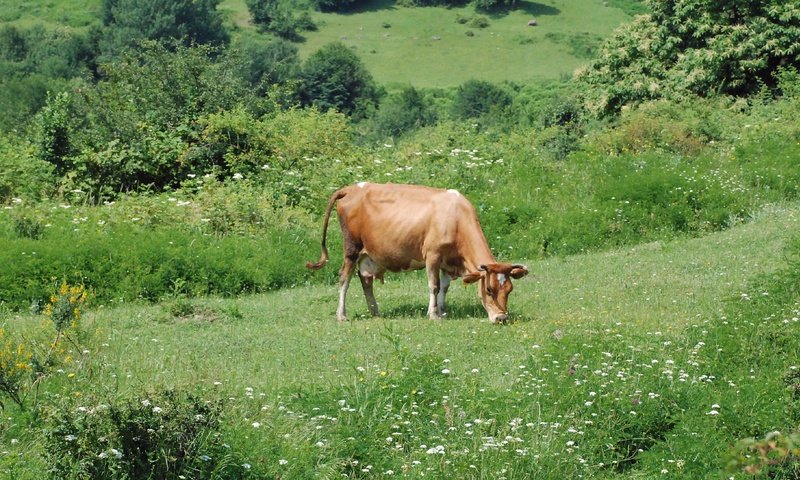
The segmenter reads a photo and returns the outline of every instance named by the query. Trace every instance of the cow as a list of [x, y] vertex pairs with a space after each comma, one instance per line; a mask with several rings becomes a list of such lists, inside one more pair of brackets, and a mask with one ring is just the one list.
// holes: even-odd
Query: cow
[[445, 311], [445, 297], [452, 279], [461, 278], [465, 284], [479, 283], [478, 295], [492, 323], [504, 323], [508, 320], [507, 301], [513, 287], [511, 279], [520, 279], [529, 273], [526, 265], [496, 262], [485, 237], [472, 204], [456, 190], [447, 190], [414, 185], [392, 184], [380, 184], [362, 182], [339, 189], [332, 195], [328, 203], [323, 224], [320, 259], [317, 263], [307, 262], [306, 267], [313, 270], [321, 269], [328, 261], [326, 242], [328, 225], [332, 210], [336, 206], [344, 244], [344, 259], [339, 275], [339, 301], [336, 315], [339, 322], [346, 321], [345, 298], [354, 271], [358, 273], [371, 315], [379, 317], [379, 309], [373, 293], [374, 279], [382, 281], [385, 271], [396, 272], [426, 268], [430, 293], [427, 314], [432, 319], [441, 318]]

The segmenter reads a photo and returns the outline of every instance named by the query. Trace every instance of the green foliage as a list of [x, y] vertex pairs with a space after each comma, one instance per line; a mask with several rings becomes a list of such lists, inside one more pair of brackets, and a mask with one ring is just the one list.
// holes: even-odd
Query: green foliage
[[69, 80], [75, 77], [88, 75], [94, 67], [95, 50], [89, 37], [66, 29], [47, 30], [41, 24], [24, 30], [13, 26], [3, 26], [0, 32], [0, 91], [0, 109], [5, 113], [0, 120], [0, 131], [16, 131], [21, 134], [36, 111], [43, 107], [49, 91], [54, 94], [68, 88]]
[[618, 112], [622, 106], [657, 98], [679, 99], [687, 95], [707, 96], [717, 94], [747, 95], [772, 82], [772, 75], [779, 66], [797, 66], [800, 62], [800, 38], [797, 27], [800, 22], [800, 10], [796, 2], [718, 2], [710, 0], [684, 0], [676, 2], [649, 2], [652, 12], [620, 27], [604, 47], [600, 57], [577, 76], [585, 88], [586, 106], [598, 116]]
[[311, 55], [303, 64], [300, 80], [301, 100], [304, 105], [311, 105], [324, 110], [335, 110], [357, 118], [364, 117], [377, 103], [381, 94], [372, 77], [356, 54], [341, 42], [333, 42], [323, 47]]
[[292, 40], [296, 40], [300, 39], [299, 30], [315, 30], [316, 26], [308, 13], [303, 11], [299, 16], [295, 16], [296, 6], [292, 2], [288, 2], [284, 0], [247, 0], [247, 6], [254, 24], [258, 25], [263, 30], [271, 32], [282, 38]]
[[[0, 328], [0, 393], [9, 398], [20, 407], [24, 406], [25, 394], [29, 388], [34, 374], [32, 363], [33, 354], [26, 343], [10, 337], [4, 328]], [[4, 408], [4, 402], [0, 401], [0, 407]]]
[[35, 157], [35, 147], [26, 142], [11, 136], [0, 136], [0, 203], [19, 201], [23, 198], [31, 200], [41, 199], [51, 192], [53, 183], [53, 168], [50, 164]]
[[476, 15], [471, 18], [467, 23], [468, 27], [479, 28], [485, 28], [489, 27], [490, 23], [489, 19], [486, 17], [481, 15], [481, 16]]
[[436, 122], [437, 114], [430, 101], [418, 90], [410, 86], [404, 88], [398, 92], [390, 95], [382, 101], [378, 110], [370, 121], [372, 131], [381, 138], [394, 138], [421, 127], [432, 125]]
[[477, 9], [486, 10], [490, 10], [500, 8], [512, 8], [519, 4], [519, 0], [473, 0], [474, 5]]
[[176, 478], [183, 476], [208, 479], [215, 478], [241, 478], [243, 468], [230, 462], [228, 453], [219, 434], [222, 405], [220, 401], [207, 401], [195, 394], [171, 390], [134, 397], [123, 401], [76, 407], [68, 403], [50, 413], [46, 430], [47, 460], [53, 474], [61, 477], [92, 478]]
[[366, 0], [312, 0], [312, 4], [316, 6], [319, 10], [339, 12], [346, 11], [356, 8], [362, 4], [366, 3]]
[[87, 85], [69, 96], [58, 96], [52, 106], [41, 113], [44, 134], [40, 143], [41, 158], [55, 164], [60, 174], [70, 173], [64, 179], [71, 188], [78, 187], [90, 191], [95, 198], [112, 196], [119, 192], [151, 187], [158, 189], [175, 184], [188, 173], [203, 174], [215, 168], [215, 159], [206, 157], [194, 149], [200, 130], [199, 121], [205, 114], [231, 108], [248, 101], [248, 91], [243, 80], [234, 73], [240, 69], [225, 62], [214, 62], [209, 56], [212, 50], [208, 47], [175, 47], [174, 51], [156, 43], [148, 43], [141, 50], [105, 67], [103, 80], [96, 84]]
[[69, 106], [70, 98], [67, 93], [63, 92], [53, 97], [48, 97], [46, 105], [39, 113], [37, 117], [38, 128], [37, 149], [38, 158], [53, 165], [57, 175], [63, 175], [72, 168], [71, 162], [69, 157], [73, 150], [70, 137], [70, 117]]
[[229, 43], [229, 35], [224, 27], [221, 14], [216, 10], [220, 0], [144, 0], [103, 0], [103, 16], [104, 30], [101, 42], [102, 52], [108, 56], [116, 56], [127, 48], [134, 47], [146, 40], [163, 41], [170, 45], [180, 41], [186, 45], [203, 44], [220, 46]]
[[453, 118], [462, 120], [475, 119], [492, 114], [500, 114], [507, 107], [511, 104], [512, 99], [510, 94], [503, 89], [489, 82], [478, 80], [469, 80], [460, 86], [456, 90], [451, 109], [451, 114]]
[[[47, 223], [38, 239], [19, 238], [13, 230], [12, 219], [5, 216], [0, 224], [0, 238], [9, 247], [0, 250], [0, 261], [10, 266], [0, 273], [0, 295], [5, 306], [20, 309], [49, 298], [53, 279], [64, 279], [71, 284], [78, 283], [91, 289], [99, 303], [142, 299], [152, 301], [173, 295], [176, 282], [182, 284], [181, 293], [191, 296], [213, 294], [230, 296], [288, 286], [301, 282], [307, 274], [303, 266], [311, 245], [316, 245], [316, 224], [307, 216], [289, 207], [276, 208], [265, 190], [261, 186], [237, 184], [220, 185], [209, 179], [196, 184], [197, 196], [179, 202], [172, 197], [140, 198], [111, 204], [99, 209], [92, 207], [82, 213], [53, 204], [56, 210], [23, 212], [20, 205], [18, 216], [31, 216]], [[271, 255], [263, 255], [264, 238], [269, 238]], [[192, 205], [203, 206], [195, 210]]]
[[248, 35], [244, 34], [236, 38], [228, 55], [242, 56], [233, 63], [241, 66], [242, 71], [239, 75], [261, 94], [266, 94], [274, 84], [285, 84], [296, 78], [300, 68], [300, 63], [297, 47], [288, 41], [280, 39], [273, 39], [260, 35]]

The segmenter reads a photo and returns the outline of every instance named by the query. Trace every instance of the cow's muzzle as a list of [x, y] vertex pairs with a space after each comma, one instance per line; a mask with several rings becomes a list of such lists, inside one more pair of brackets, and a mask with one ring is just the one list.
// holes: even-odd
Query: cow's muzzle
[[508, 314], [502, 313], [504, 314], [499, 314], [495, 316], [492, 320], [492, 323], [497, 324], [503, 324], [507, 323], [508, 318]]

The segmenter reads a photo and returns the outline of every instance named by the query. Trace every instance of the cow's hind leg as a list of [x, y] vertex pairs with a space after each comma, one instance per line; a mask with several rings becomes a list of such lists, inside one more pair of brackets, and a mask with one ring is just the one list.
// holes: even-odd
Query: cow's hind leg
[[351, 256], [346, 256], [340, 270], [339, 279], [339, 301], [336, 315], [338, 321], [343, 322], [347, 320], [346, 315], [346, 309], [345, 305], [346, 301], [346, 296], [350, 281], [355, 270], [356, 266], [356, 259]]
[[375, 277], [371, 275], [367, 274], [362, 274], [359, 270], [359, 276], [363, 290], [365, 295], [369, 310], [370, 314], [375, 317], [379, 316], [379, 311], [378, 307], [373, 291], [373, 286]]
[[451, 280], [451, 276], [442, 270], [440, 273], [440, 286], [439, 291], [437, 297], [437, 312], [439, 316], [445, 316], [445, 305], [446, 295], [448, 291]]

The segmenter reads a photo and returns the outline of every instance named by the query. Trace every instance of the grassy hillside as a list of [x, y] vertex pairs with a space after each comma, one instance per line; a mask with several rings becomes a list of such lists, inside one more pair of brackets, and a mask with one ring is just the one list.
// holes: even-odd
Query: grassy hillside
[[42, 24], [52, 27], [64, 26], [76, 28], [85, 27], [98, 21], [100, 16], [101, 4], [100, 0], [76, 0], [36, 1], [0, 0], [0, 25], [7, 23], [22, 27], [28, 27], [33, 25]]
[[[45, 384], [39, 395], [65, 407], [51, 412], [45, 431], [26, 428], [26, 415], [15, 408], [5, 409], [10, 420], [0, 432], [0, 473], [20, 479], [42, 478], [46, 469], [43, 451], [67, 444], [77, 462], [90, 446], [103, 425], [101, 405], [122, 407], [124, 398], [137, 398], [148, 407], [176, 408], [157, 392], [167, 389], [199, 392], [209, 402], [225, 399], [219, 434], [227, 446], [223, 458], [228, 478], [302, 478], [346, 475], [354, 478], [417, 477], [424, 473], [435, 478], [554, 478], [581, 474], [594, 478], [650, 477], [664, 470], [673, 475], [707, 474], [723, 469], [728, 448], [737, 437], [781, 428], [781, 415], [773, 408], [783, 400], [774, 390], [780, 371], [770, 384], [751, 372], [760, 365], [749, 362], [740, 375], [737, 364], [719, 357], [736, 342], [756, 347], [761, 335], [739, 338], [724, 331], [729, 322], [742, 326], [751, 319], [735, 314], [743, 297], [759, 297], [752, 280], [784, 265], [783, 249], [800, 222], [800, 208], [796, 205], [768, 207], [751, 222], [707, 237], [529, 263], [532, 275], [518, 282], [511, 303], [516, 322], [506, 328], [487, 324], [472, 288], [452, 287], [450, 318], [436, 323], [424, 318], [425, 284], [421, 275], [391, 276], [376, 290], [385, 318], [365, 318], [366, 307], [357, 287], [350, 292], [352, 322], [338, 325], [334, 319], [336, 296], [334, 285], [292, 288], [264, 295], [225, 300], [174, 301], [154, 306], [127, 306], [90, 311], [83, 320], [84, 344], [67, 347], [72, 360]], [[38, 319], [27, 315], [8, 318], [5, 327], [36, 337]], [[767, 395], [775, 399], [755, 408], [750, 399]], [[720, 416], [708, 416], [713, 404], [722, 404]], [[52, 428], [73, 436], [53, 438]], [[777, 358], [788, 369], [792, 358]]]
[[[363, 10], [346, 14], [314, 12], [312, 16], [319, 27], [318, 31], [304, 32], [305, 37], [299, 44], [301, 57], [305, 58], [326, 43], [340, 41], [353, 48], [379, 83], [389, 86], [444, 87], [457, 85], [471, 78], [498, 82], [506, 80], [524, 82], [568, 76], [593, 55], [603, 38], [631, 17], [613, 2], [607, 6], [595, 0], [568, 1], [564, 0], [522, 1], [518, 9], [490, 14], [476, 13], [474, 7], [452, 8], [429, 7], [425, 8], [397, 7], [389, 0], [376, 0]], [[0, 0], [0, 25], [8, 23], [21, 27], [43, 24], [50, 27], [66, 26], [80, 29], [100, 21], [100, 0], [61, 0], [53, 2], [20, 2]], [[244, 0], [224, 0], [218, 5], [228, 18], [228, 23], [238, 29], [253, 29]], [[489, 25], [484, 28], [471, 27], [470, 22], [476, 17], [485, 17]], [[526, 26], [530, 19], [537, 19], [538, 27]], [[460, 16], [466, 23], [456, 23]]]
[[[389, 2], [375, 2], [375, 6], [355, 14], [315, 14], [314, 18], [320, 26], [319, 31], [306, 33], [306, 41], [299, 45], [301, 56], [306, 57], [328, 42], [341, 41], [355, 50], [378, 82], [385, 85], [413, 85], [417, 87], [443, 87], [457, 85], [471, 78], [497, 82], [506, 80], [525, 82], [569, 75], [591, 55], [602, 39], [620, 24], [630, 18], [620, 10], [593, 0], [579, 2], [553, 0], [545, 2], [522, 1], [520, 8], [500, 14], [485, 15], [490, 25], [485, 28], [476, 28], [456, 21], [459, 16], [468, 19], [484, 15], [471, 8], [396, 8]], [[535, 18], [539, 24], [535, 27], [527, 27], [527, 21]]]

